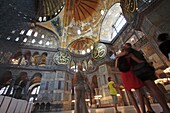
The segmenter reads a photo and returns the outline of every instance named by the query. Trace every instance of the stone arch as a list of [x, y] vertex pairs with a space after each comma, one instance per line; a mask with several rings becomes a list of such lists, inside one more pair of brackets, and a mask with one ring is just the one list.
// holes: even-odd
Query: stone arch
[[28, 65], [30, 63], [31, 53], [29, 50], [28, 51], [27, 50], [23, 56], [21, 63], [21, 64], [26, 65]]
[[20, 61], [22, 57], [22, 52], [23, 51], [19, 50], [15, 53], [17, 54], [14, 54], [10, 61], [12, 65], [13, 64], [19, 64]]
[[[36, 100], [36, 99], [38, 96], [37, 92], [38, 94], [40, 89], [40, 84], [42, 76], [42, 74], [40, 73], [35, 73], [31, 79], [30, 81], [29, 92], [28, 90], [29, 101], [31, 97], [32, 98], [33, 97], [32, 101]], [[31, 93], [34, 92], [35, 91], [35, 93]], [[34, 91], [33, 92], [33, 90], [34, 90]]]
[[49, 101], [47, 104], [46, 102], [46, 111], [50, 111], [50, 107], [51, 105]]
[[30, 83], [30, 87], [32, 84], [39, 83], [41, 82], [42, 74], [40, 73], [35, 73], [32, 77]]
[[16, 86], [14, 90], [14, 97], [20, 99], [21, 99], [23, 95], [25, 92], [24, 91], [24, 87], [26, 87], [27, 81], [28, 79], [27, 72], [21, 72], [19, 76], [16, 80], [15, 82], [15, 86]]
[[0, 81], [1, 85], [0, 83], [0, 94], [5, 95], [10, 95], [12, 88], [12, 80], [13, 80], [11, 71], [6, 71], [3, 75], [1, 80]]
[[10, 80], [11, 82], [12, 76], [12, 72], [11, 71], [7, 71], [3, 74], [1, 82], [3, 85], [9, 84]]
[[45, 52], [41, 55], [40, 60], [40, 62], [39, 66], [45, 66], [47, 58], [47, 53]]
[[45, 109], [45, 103], [43, 103], [45, 102], [41, 103], [40, 107], [40, 111], [44, 111]]
[[35, 104], [34, 105], [34, 111], [33, 109], [34, 112], [39, 111], [40, 107], [40, 105], [41, 104], [37, 103]]
[[34, 52], [34, 53], [31, 60], [31, 64], [34, 65], [38, 65], [39, 63], [39, 59], [40, 57], [39, 52]]
[[94, 66], [93, 68], [93, 60], [91, 59], [89, 59], [88, 64], [88, 70], [93, 70]]
[[98, 88], [97, 76], [95, 74], [92, 78], [91, 84], [92, 90], [93, 95], [96, 95], [95, 89]]

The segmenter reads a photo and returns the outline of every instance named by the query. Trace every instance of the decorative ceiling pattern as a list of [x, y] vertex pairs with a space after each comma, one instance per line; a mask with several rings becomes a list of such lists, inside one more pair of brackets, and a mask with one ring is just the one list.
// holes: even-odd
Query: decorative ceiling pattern
[[78, 39], [74, 41], [68, 46], [68, 50], [73, 53], [82, 55], [88, 53], [92, 52], [90, 51], [93, 50], [95, 42], [91, 39], [89, 38], [81, 38], [79, 39]]
[[65, 0], [36, 0], [35, 3], [36, 10], [36, 14], [38, 18], [35, 19], [39, 21], [41, 22], [46, 21], [47, 21], [53, 18], [59, 14], [64, 7], [65, 3]]
[[87, 20], [92, 17], [95, 13], [98, 13], [98, 8], [100, 5], [101, 0], [77, 0], [73, 7], [73, 15], [76, 22], [81, 21], [79, 22], [86, 20]]

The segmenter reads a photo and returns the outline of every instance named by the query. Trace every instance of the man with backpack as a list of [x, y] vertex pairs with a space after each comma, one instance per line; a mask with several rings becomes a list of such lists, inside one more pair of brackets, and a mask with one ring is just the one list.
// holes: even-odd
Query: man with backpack
[[158, 101], [162, 108], [164, 113], [170, 113], [170, 110], [168, 106], [164, 96], [160, 90], [154, 82], [153, 80], [157, 77], [156, 76], [152, 67], [151, 69], [151, 66], [149, 66], [143, 55], [138, 51], [132, 48], [131, 44], [130, 43], [126, 43], [124, 47], [125, 47], [125, 52], [119, 56], [126, 55], [128, 55], [132, 60], [131, 59], [132, 68], [133, 68], [138, 65], [139, 65], [144, 62], [146, 62], [146, 65], [142, 67], [144, 68], [139, 69], [139, 73], [137, 73], [141, 76], [139, 76], [135, 74], [144, 84], [150, 91], [151, 92], [154, 97], [155, 95], [156, 100]]

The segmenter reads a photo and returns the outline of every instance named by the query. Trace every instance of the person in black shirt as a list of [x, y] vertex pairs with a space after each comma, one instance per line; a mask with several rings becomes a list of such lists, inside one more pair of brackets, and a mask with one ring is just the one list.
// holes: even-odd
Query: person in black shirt
[[159, 43], [159, 49], [166, 57], [170, 62], [170, 37], [168, 33], [162, 33], [160, 34], [159, 34], [157, 39]]
[[[163, 113], [170, 113], [170, 110], [168, 106], [164, 96], [163, 97], [163, 93], [159, 90], [158, 86], [154, 83], [153, 78], [154, 76], [155, 78], [155, 74], [154, 72], [151, 68], [151, 71], [153, 71], [153, 73], [148, 72], [148, 71], [145, 72], [141, 71], [142, 76], [141, 74], [140, 78], [138, 75], [139, 79], [141, 79], [142, 80], [144, 84], [150, 91], [153, 96], [155, 96], [156, 100], [158, 101], [161, 106], [163, 110]], [[134, 49], [132, 47], [130, 43], [126, 43], [124, 47], [126, 48], [126, 52], [123, 54], [128, 54], [131, 58], [137, 64], [139, 64], [143, 62], [147, 62], [146, 61], [141, 53]], [[135, 64], [135, 63], [134, 62], [134, 66]], [[131, 64], [133, 65], [133, 63]], [[145, 68], [146, 70], [146, 67]]]

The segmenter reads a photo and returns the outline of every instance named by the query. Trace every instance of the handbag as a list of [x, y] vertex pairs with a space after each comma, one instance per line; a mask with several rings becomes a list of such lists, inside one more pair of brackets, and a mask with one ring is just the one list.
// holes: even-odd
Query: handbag
[[139, 63], [133, 66], [132, 69], [135, 75], [138, 76], [144, 76], [145, 74], [149, 75], [150, 74], [154, 74], [155, 72], [155, 71], [154, 67], [150, 65], [150, 64], [146, 62], [141, 62], [143, 63]]

